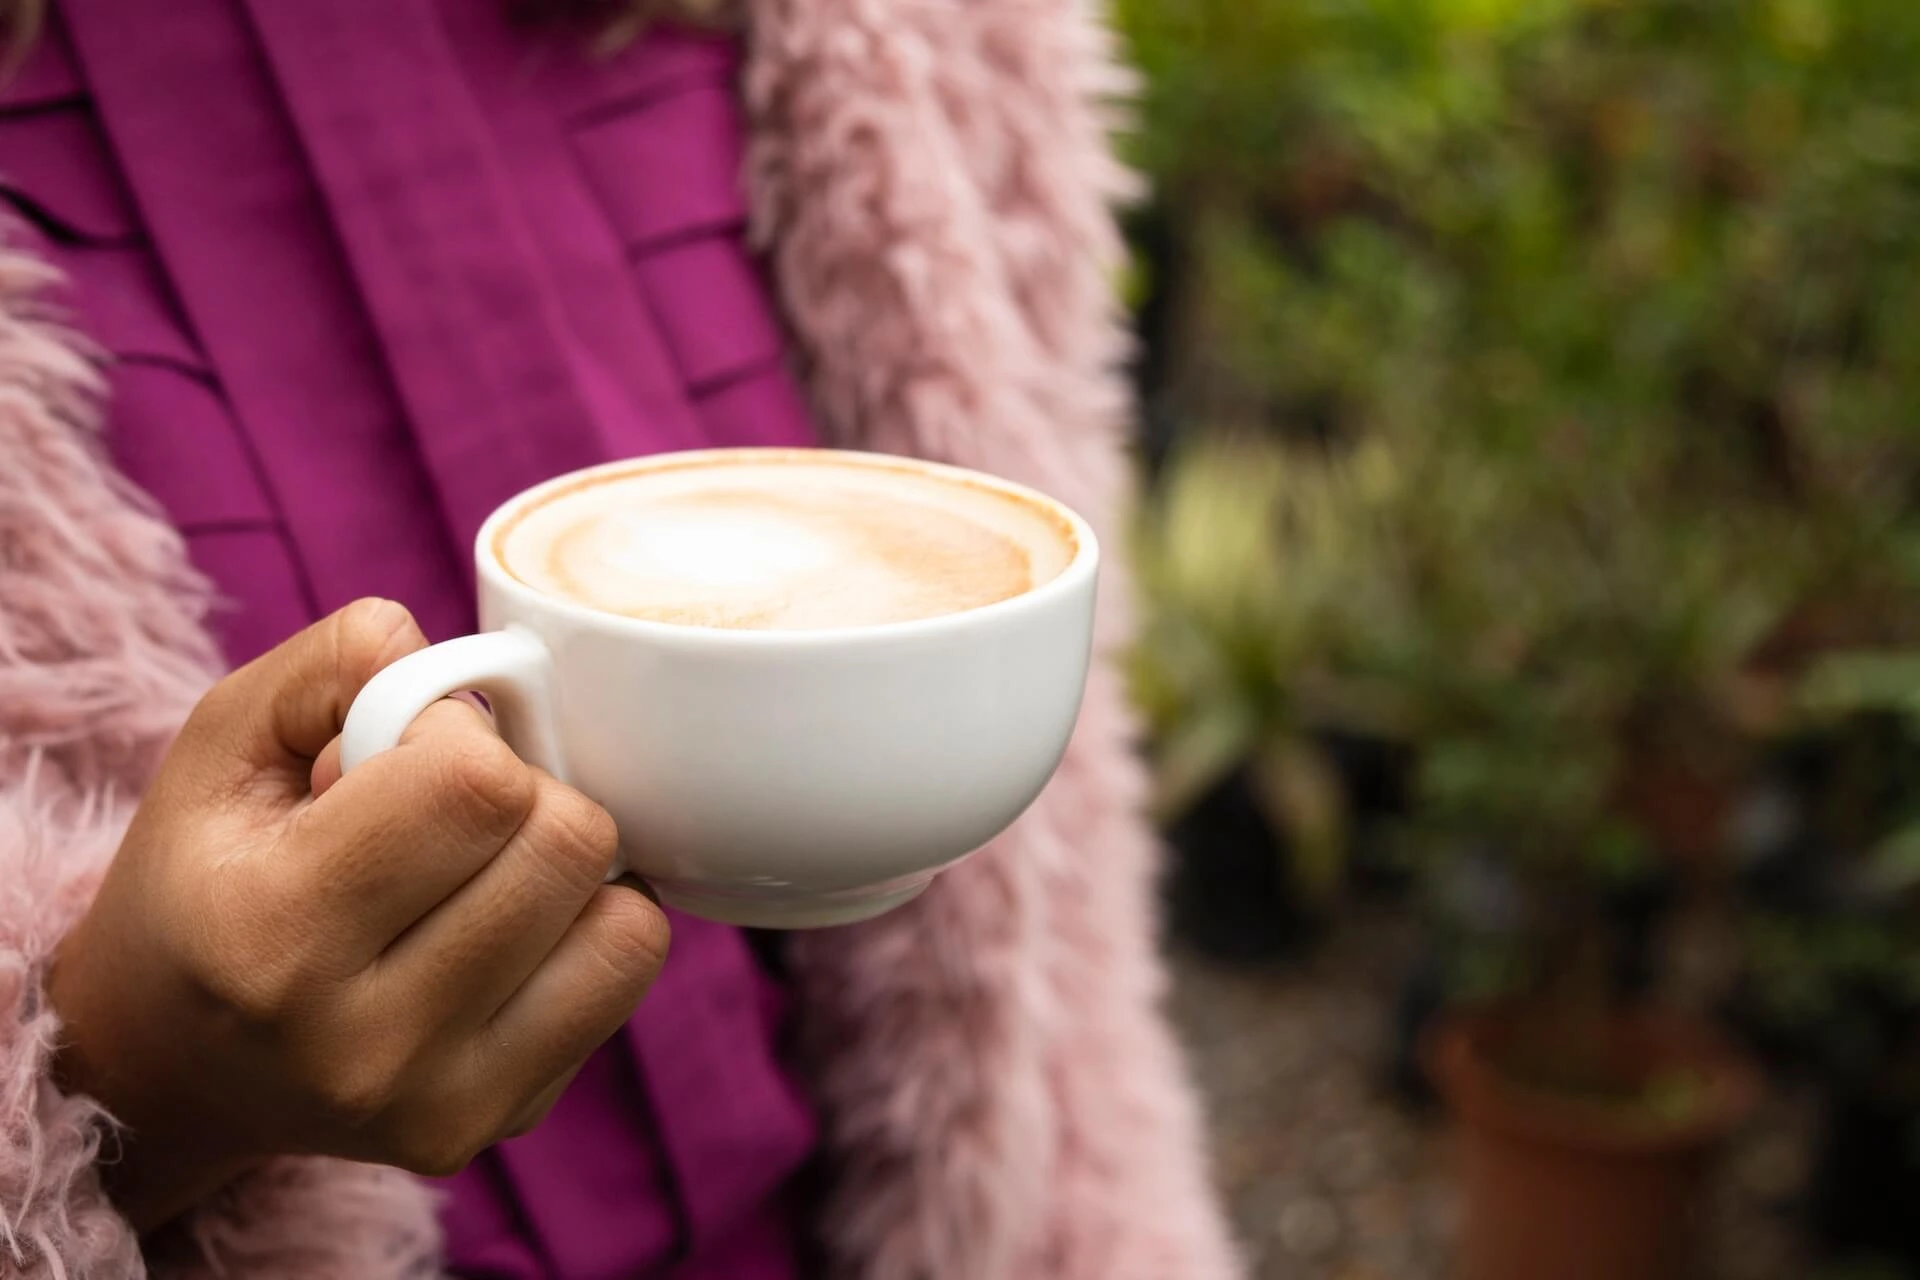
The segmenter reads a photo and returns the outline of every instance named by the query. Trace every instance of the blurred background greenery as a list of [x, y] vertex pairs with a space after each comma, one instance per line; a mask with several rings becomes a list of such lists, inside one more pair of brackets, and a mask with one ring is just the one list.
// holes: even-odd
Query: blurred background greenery
[[[1731, 962], [1703, 1013], [1734, 1029], [1776, 1075], [1813, 1081], [1824, 1099], [1822, 1191], [1806, 1205], [1807, 1229], [1828, 1253], [1920, 1271], [1920, 744], [1920, 4], [1911, 0], [1118, 0], [1118, 17], [1146, 79], [1134, 154], [1154, 189], [1131, 223], [1148, 491], [1136, 527], [1146, 626], [1132, 669], [1156, 764], [1159, 812], [1174, 842], [1173, 919], [1185, 943], [1229, 962], [1296, 960], [1365, 897], [1387, 896], [1421, 919], [1436, 980], [1428, 1006], [1520, 996], [1630, 1007], [1664, 1000], [1658, 937], [1682, 916], [1731, 939]], [[1877, 1215], [1856, 1203], [1863, 1179], [1906, 1205]]]

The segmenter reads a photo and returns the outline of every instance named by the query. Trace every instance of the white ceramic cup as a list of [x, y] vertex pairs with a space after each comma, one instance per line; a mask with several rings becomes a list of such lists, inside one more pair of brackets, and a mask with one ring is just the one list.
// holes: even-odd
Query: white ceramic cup
[[523, 757], [605, 806], [620, 828], [620, 866], [651, 884], [665, 903], [706, 919], [755, 927], [804, 928], [847, 923], [879, 915], [919, 895], [937, 874], [1002, 832], [1033, 802], [1057, 768], [1077, 718], [1090, 660], [1099, 550], [1086, 521], [1050, 498], [998, 479], [927, 463], [860, 453], [807, 454], [857, 466], [942, 475], [999, 491], [1051, 514], [1075, 545], [1064, 572], [1022, 595], [961, 613], [902, 623], [811, 631], [722, 630], [645, 621], [600, 611], [528, 588], [503, 567], [496, 540], [517, 514], [586, 479], [696, 462], [767, 459], [765, 450], [715, 450], [620, 462], [557, 478], [509, 500], [486, 521], [476, 540], [481, 633], [433, 646], [386, 667], [362, 690], [344, 725], [341, 759], [348, 771], [396, 744], [409, 724], [434, 701], [461, 690], [485, 694], [505, 740]]

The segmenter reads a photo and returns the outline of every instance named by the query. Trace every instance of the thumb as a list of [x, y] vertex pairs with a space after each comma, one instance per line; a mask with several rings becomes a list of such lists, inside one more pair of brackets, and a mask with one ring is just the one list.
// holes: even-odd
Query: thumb
[[229, 676], [209, 698], [223, 712], [221, 732], [250, 765], [259, 768], [296, 768], [303, 775], [340, 731], [355, 697], [375, 674], [401, 657], [424, 647], [427, 641], [408, 611], [400, 603], [370, 598], [351, 604], [313, 625]]

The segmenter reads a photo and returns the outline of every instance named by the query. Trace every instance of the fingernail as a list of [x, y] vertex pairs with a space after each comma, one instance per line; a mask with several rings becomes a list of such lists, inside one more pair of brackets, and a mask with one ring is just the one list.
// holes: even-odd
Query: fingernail
[[639, 893], [650, 900], [657, 906], [662, 905], [661, 901], [657, 893], [649, 884], [630, 874], [624, 874], [613, 880], [614, 884], [628, 888]]

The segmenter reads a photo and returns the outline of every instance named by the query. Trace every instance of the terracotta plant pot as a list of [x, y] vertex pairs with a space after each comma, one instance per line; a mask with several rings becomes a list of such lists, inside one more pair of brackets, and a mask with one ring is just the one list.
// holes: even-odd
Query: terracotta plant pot
[[1647, 1106], [1596, 1100], [1521, 1082], [1502, 1065], [1515, 1041], [1519, 1019], [1509, 1011], [1449, 1015], [1427, 1041], [1425, 1057], [1435, 1084], [1454, 1117], [1466, 1212], [1460, 1244], [1461, 1280], [1693, 1280], [1699, 1273], [1697, 1221], [1705, 1175], [1718, 1146], [1751, 1112], [1762, 1090], [1759, 1074], [1741, 1054], [1703, 1024], [1648, 1014], [1614, 1020], [1596, 1037], [1609, 1079], [1645, 1083], [1677, 1074], [1692, 1082], [1686, 1105], [1664, 1116]]

